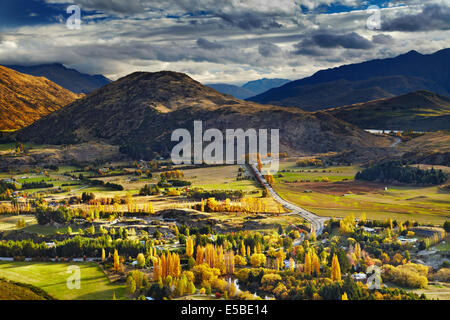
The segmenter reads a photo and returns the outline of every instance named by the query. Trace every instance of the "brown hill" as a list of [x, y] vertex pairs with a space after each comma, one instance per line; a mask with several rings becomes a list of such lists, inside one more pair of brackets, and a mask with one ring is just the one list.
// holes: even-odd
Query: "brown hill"
[[365, 103], [360, 103], [348, 106], [325, 110], [336, 117], [365, 129], [394, 130], [406, 130], [410, 129], [422, 131], [450, 130], [450, 97], [440, 95], [427, 91], [417, 91], [392, 98], [375, 100]]
[[79, 96], [42, 77], [36, 77], [20, 73], [2, 66], [0, 66], [0, 130], [14, 130], [24, 127], [45, 116], [76, 100]]
[[390, 145], [389, 139], [373, 136], [354, 126], [323, 112], [312, 113], [303, 111], [297, 108], [291, 108], [262, 105], [237, 99], [231, 96], [222, 94], [195, 81], [184, 74], [164, 71], [155, 73], [136, 72], [99, 89], [83, 98], [19, 131], [16, 137], [23, 141], [32, 141], [37, 143], [60, 144], [73, 144], [96, 140], [104, 141], [121, 146], [123, 151], [135, 157], [150, 158], [159, 155], [167, 156], [175, 142], [171, 142], [171, 132], [178, 128], [186, 128], [192, 132], [193, 120], [203, 120], [203, 130], [210, 128], [217, 128], [221, 130], [237, 128], [255, 128], [280, 129], [280, 142], [283, 150], [293, 150], [297, 152], [319, 152], [338, 151], [361, 147], [381, 147]]

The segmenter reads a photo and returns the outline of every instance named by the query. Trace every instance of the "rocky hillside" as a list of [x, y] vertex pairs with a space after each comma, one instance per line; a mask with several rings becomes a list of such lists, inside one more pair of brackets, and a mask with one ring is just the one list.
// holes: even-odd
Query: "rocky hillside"
[[298, 152], [320, 152], [335, 151], [363, 147], [383, 147], [391, 143], [388, 139], [374, 136], [352, 125], [337, 119], [331, 115], [323, 112], [313, 113], [305, 112], [297, 108], [288, 108], [263, 105], [244, 101], [220, 93], [203, 85], [184, 74], [163, 71], [155, 73], [136, 72], [99, 89], [83, 98], [18, 132], [17, 139], [39, 143], [60, 144], [73, 144], [96, 140], [102, 140], [122, 147], [123, 151], [135, 157], [151, 158], [156, 155], [168, 156], [175, 142], [170, 142], [172, 131], [178, 128], [185, 128], [192, 130], [194, 120], [203, 120], [203, 128], [231, 129], [236, 128], [257, 128], [280, 129], [280, 142], [283, 150], [292, 150]]
[[41, 77], [36, 77], [20, 73], [0, 65], [0, 130], [14, 130], [24, 127], [74, 101], [80, 97], [77, 94], [65, 89], [45, 78]]
[[435, 131], [440, 130], [450, 130], [450, 97], [440, 95], [427, 91], [419, 91], [388, 99], [383, 99], [327, 110], [331, 114], [340, 119], [366, 129], [397, 130]]

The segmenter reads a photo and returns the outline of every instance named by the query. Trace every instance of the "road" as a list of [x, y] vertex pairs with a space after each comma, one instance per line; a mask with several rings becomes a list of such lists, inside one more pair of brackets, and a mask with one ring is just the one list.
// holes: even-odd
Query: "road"
[[257, 175], [274, 199], [279, 203], [285, 208], [292, 211], [283, 215], [291, 215], [295, 214], [301, 216], [306, 220], [311, 223], [312, 228], [315, 232], [317, 236], [323, 233], [324, 222], [329, 219], [327, 218], [318, 216], [285, 200], [278, 195], [274, 190], [266, 181], [264, 177], [261, 173], [257, 168], [256, 164], [253, 164], [252, 167]]
[[397, 146], [402, 140], [400, 138], [396, 138], [396, 141], [392, 143], [390, 147], [392, 148], [393, 147]]

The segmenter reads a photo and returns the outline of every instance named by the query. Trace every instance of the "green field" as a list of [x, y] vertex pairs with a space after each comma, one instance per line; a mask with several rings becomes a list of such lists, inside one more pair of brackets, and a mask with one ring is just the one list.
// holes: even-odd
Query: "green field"
[[[116, 284], [110, 283], [108, 279], [101, 269], [94, 263], [77, 263], [73, 262], [69, 263], [19, 262], [0, 262], [0, 277], [34, 285], [44, 290], [57, 299], [66, 300], [111, 300], [115, 291], [116, 299], [123, 299], [125, 296], [125, 286], [122, 284]], [[80, 289], [69, 289], [67, 286], [67, 280], [70, 275], [67, 271], [68, 266], [75, 265], [81, 268], [81, 285]]]
[[209, 190], [234, 190], [253, 191], [258, 189], [258, 188], [254, 180], [244, 180], [236, 181], [236, 179], [239, 167], [237, 164], [232, 166], [222, 166], [205, 168], [193, 169], [184, 171], [186, 179], [192, 182], [194, 187], [200, 187]]
[[29, 226], [33, 226], [37, 224], [35, 217], [31, 215], [27, 216], [21, 215], [20, 216], [16, 215], [9, 215], [1, 216], [0, 214], [0, 232], [3, 231], [7, 231], [16, 229], [16, 224], [18, 220], [23, 218], [25, 220], [27, 227]]
[[[322, 216], [343, 217], [353, 213], [356, 218], [364, 212], [368, 219], [383, 220], [390, 218], [403, 221], [414, 220], [422, 223], [442, 225], [446, 220], [450, 220], [450, 193], [441, 190], [436, 186], [419, 187], [413, 186], [397, 186], [360, 182], [354, 182], [352, 178], [360, 168], [354, 167], [330, 167], [325, 169], [316, 169], [310, 168], [300, 169], [308, 172], [281, 173], [283, 177], [276, 177], [276, 183], [274, 188], [283, 198], [315, 213]], [[300, 170], [293, 162], [283, 163], [282, 169]], [[330, 182], [319, 182], [314, 180], [321, 179], [328, 176]], [[335, 183], [344, 179], [349, 181]]]

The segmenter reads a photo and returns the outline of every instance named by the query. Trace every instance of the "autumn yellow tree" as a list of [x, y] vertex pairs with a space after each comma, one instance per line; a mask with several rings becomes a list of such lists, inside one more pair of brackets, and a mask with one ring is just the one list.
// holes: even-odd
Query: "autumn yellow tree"
[[186, 253], [188, 257], [192, 257], [194, 252], [194, 244], [193, 240], [189, 235], [186, 240]]
[[225, 270], [226, 274], [234, 274], [235, 268], [235, 262], [234, 253], [231, 249], [230, 251], [227, 251], [224, 255]]
[[332, 260], [331, 273], [331, 277], [333, 281], [336, 281], [341, 280], [341, 274], [339, 261], [336, 255], [337, 254], [334, 254]]
[[266, 262], [266, 257], [264, 254], [254, 253], [250, 258], [250, 262], [253, 267], [257, 267], [264, 266]]
[[260, 155], [261, 154], [257, 153], [257, 167], [260, 172], [262, 171], [262, 164], [261, 160]]
[[119, 255], [117, 249], [115, 249], [114, 252], [114, 269], [117, 273], [120, 269], [120, 262]]
[[342, 296], [342, 300], [348, 300], [347, 294], [345, 291], [344, 294]]
[[156, 259], [153, 260], [153, 279], [156, 283], [158, 281], [162, 278], [161, 261], [157, 256]]
[[319, 259], [316, 253], [314, 251], [312, 259], [312, 272], [314, 272], [317, 277], [320, 273], [320, 264]]
[[196, 264], [199, 265], [203, 263], [204, 248], [198, 245], [197, 247], [196, 256]]
[[103, 247], [102, 250], [101, 260], [102, 259], [101, 261], [104, 262], [105, 260], [105, 251]]
[[245, 257], [246, 256], [246, 252], [245, 245], [243, 240], [241, 240], [240, 251], [242, 257]]
[[140, 253], [137, 256], [137, 260], [136, 258], [139, 267], [142, 268], [145, 266], [145, 258], [144, 254]]
[[305, 275], [311, 275], [312, 266], [310, 254], [308, 251], [305, 255], [304, 270]]

